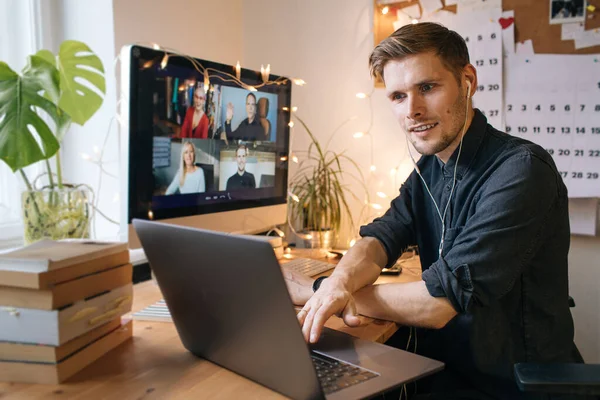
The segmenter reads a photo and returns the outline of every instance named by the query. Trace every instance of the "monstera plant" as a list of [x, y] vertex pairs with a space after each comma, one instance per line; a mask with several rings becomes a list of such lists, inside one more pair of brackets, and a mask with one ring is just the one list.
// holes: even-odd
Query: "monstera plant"
[[[89, 237], [90, 205], [90, 188], [86, 185], [77, 185], [64, 182], [59, 149], [65, 134], [72, 123], [83, 125], [101, 108], [105, 91], [104, 67], [100, 59], [85, 43], [69, 40], [62, 43], [56, 55], [46, 49], [28, 57], [28, 62], [20, 74], [14, 71], [4, 62], [0, 62], [0, 159], [6, 163], [12, 171], [19, 174], [28, 188], [23, 194], [23, 212], [26, 242], [31, 242], [42, 238]], [[44, 162], [47, 172], [32, 180], [25, 173], [24, 168], [39, 162]], [[52, 158], [55, 163], [54, 172], [51, 167]]]

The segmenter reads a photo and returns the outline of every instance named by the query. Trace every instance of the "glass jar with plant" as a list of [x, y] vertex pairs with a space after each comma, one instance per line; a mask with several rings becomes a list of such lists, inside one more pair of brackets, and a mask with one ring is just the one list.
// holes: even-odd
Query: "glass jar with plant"
[[[101, 107], [105, 90], [104, 68], [101, 60], [85, 43], [69, 40], [62, 43], [57, 55], [48, 50], [42, 50], [28, 57], [28, 62], [20, 74], [16, 73], [4, 62], [0, 62], [0, 158], [16, 173], [20, 175], [27, 188], [21, 198], [25, 232], [24, 237], [27, 244], [43, 238], [57, 239], [71, 237], [89, 237], [91, 189], [87, 184], [70, 184], [63, 181], [60, 153], [61, 143], [72, 122], [83, 126]], [[44, 163], [47, 171], [31, 181], [23, 168], [39, 162]], [[50, 162], [53, 158], [56, 164], [53, 172]]]
[[339, 236], [343, 219], [347, 219], [351, 230], [355, 227], [353, 218], [348, 201], [348, 195], [359, 201], [363, 201], [350, 189], [349, 183], [344, 182], [344, 177], [351, 177], [367, 192], [362, 173], [357, 163], [342, 152], [337, 153], [322, 146], [303, 120], [294, 114], [295, 118], [299, 121], [310, 137], [311, 142], [301, 161], [290, 185], [290, 196], [292, 200], [290, 204], [291, 220], [302, 227], [299, 232], [292, 228], [301, 238], [305, 239], [309, 247], [328, 249], [332, 248]]

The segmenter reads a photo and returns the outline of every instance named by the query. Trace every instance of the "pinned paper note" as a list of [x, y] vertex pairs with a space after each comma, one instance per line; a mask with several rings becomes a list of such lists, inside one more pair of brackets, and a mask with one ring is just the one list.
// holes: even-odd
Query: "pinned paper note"
[[458, 3], [457, 12], [474, 11], [483, 11], [497, 9], [502, 9], [502, 0], [459, 0]]
[[411, 20], [414, 19], [419, 19], [421, 16], [421, 12], [418, 4], [402, 8], [397, 10], [397, 14], [398, 20], [402, 20], [401, 19], [400, 15], [402, 14], [405, 16], [409, 16]]
[[403, 2], [411, 1], [409, 0], [377, 0], [377, 4], [380, 5], [384, 5]]
[[575, 43], [575, 48], [580, 49], [600, 45], [600, 29], [587, 30], [587, 31], [580, 32], [574, 37]]
[[498, 20], [502, 28], [502, 39], [503, 53], [504, 55], [511, 54], [515, 52], [514, 15], [514, 10], [511, 10], [502, 12], [502, 17]]
[[569, 215], [571, 234], [594, 235], [598, 232], [599, 208], [600, 204], [597, 198], [575, 198], [573, 199], [569, 199]]
[[420, 3], [424, 14], [430, 14], [444, 7], [440, 0], [420, 0]]
[[535, 53], [534, 52], [532, 40], [524, 40], [526, 41], [516, 43], [516, 54], [525, 56], [530, 55], [534, 55]]
[[584, 32], [584, 24], [582, 23], [570, 23], [566, 24], [562, 24], [561, 31], [561, 39], [564, 40], [572, 40], [582, 32]]

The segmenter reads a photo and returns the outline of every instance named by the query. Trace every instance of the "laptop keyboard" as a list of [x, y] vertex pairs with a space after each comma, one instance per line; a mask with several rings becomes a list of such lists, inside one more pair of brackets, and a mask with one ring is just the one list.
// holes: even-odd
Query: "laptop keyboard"
[[282, 264], [284, 267], [303, 274], [309, 276], [314, 276], [334, 268], [336, 264], [333, 264], [323, 261], [307, 258], [303, 258], [299, 257]]
[[380, 375], [360, 367], [331, 358], [317, 353], [311, 352], [311, 356], [316, 370], [319, 381], [325, 394], [328, 394], [371, 379]]

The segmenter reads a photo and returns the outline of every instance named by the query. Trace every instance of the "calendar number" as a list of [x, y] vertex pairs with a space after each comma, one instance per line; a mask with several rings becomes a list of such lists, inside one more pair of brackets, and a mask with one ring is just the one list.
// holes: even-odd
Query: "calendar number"
[[555, 134], [555, 127], [547, 127], [547, 133], [550, 134]]
[[541, 128], [537, 126], [533, 127], [533, 133], [535, 134], [539, 134], [541, 130]]
[[570, 154], [570, 150], [568, 149], [558, 149], [558, 156], [569, 156]]
[[556, 108], [555, 105], [551, 104], [553, 105], [550, 105], [550, 111], [555, 111]]
[[600, 134], [600, 127], [595, 127], [591, 128], [591, 133], [594, 134]]
[[568, 173], [567, 171], [559, 171], [559, 174], [564, 178], [566, 178]]
[[569, 110], [570, 112], [570, 105], [565, 105], [564, 110], [568, 112]]
[[550, 148], [545, 150], [550, 154], [551, 155], [555, 154], [554, 153], [554, 150]]
[[589, 156], [592, 157], [600, 157], [600, 150], [589, 150]]
[[577, 127], [576, 129], [576, 133], [579, 134], [585, 134], [585, 127]]
[[584, 155], [584, 150], [581, 149], [577, 149], [573, 151], [576, 152], [573, 154], [577, 157], [585, 156]]
[[565, 134], [570, 134], [570, 127], [562, 127], [561, 130], [562, 133]]
[[489, 84], [488, 87], [488, 91], [496, 91], [500, 89], [500, 88], [499, 84]]
[[595, 110], [596, 112], [600, 112], [600, 104], [599, 104], [595, 106]]
[[527, 127], [525, 126], [521, 126], [517, 128], [519, 133], [526, 133], [527, 131]]
[[587, 175], [587, 179], [597, 179], [599, 178], [599, 174], [594, 172], [595, 173], [588, 172]]
[[572, 178], [575, 179], [582, 179], [583, 177], [583, 173], [581, 172], [572, 172]]

